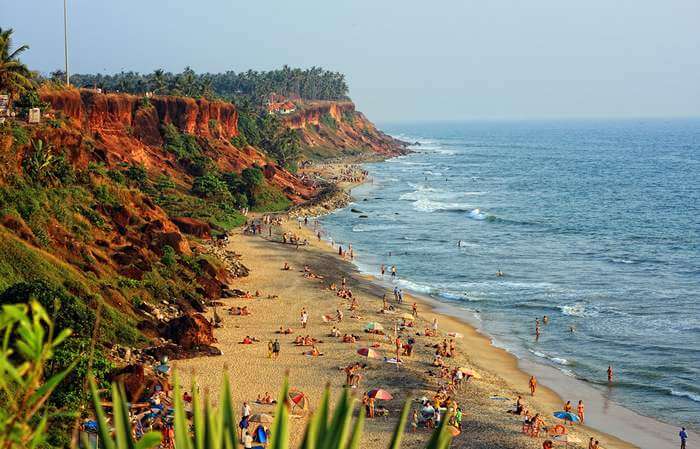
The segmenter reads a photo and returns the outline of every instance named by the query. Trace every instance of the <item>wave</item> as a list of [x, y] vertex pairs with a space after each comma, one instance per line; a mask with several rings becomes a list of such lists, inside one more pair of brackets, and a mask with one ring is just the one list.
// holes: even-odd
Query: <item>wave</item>
[[563, 305], [559, 306], [559, 308], [563, 314], [568, 316], [583, 317], [588, 317], [597, 315], [599, 313], [595, 310], [591, 310], [587, 309], [585, 304], [580, 302], [573, 304], [567, 305]]
[[414, 201], [413, 206], [417, 211], [426, 212], [445, 211], [458, 212], [462, 212], [470, 210], [471, 206], [467, 204], [463, 203], [446, 203], [434, 201], [430, 200], [426, 198], [422, 198]]
[[683, 391], [679, 391], [671, 389], [670, 394], [677, 397], [682, 397], [687, 398], [695, 402], [700, 402], [700, 394], [696, 394], [688, 392]]
[[570, 363], [567, 359], [560, 357], [552, 356], [539, 351], [534, 350], [530, 349], [529, 352], [538, 357], [541, 358], [548, 360], [558, 365], [566, 366], [570, 365]]

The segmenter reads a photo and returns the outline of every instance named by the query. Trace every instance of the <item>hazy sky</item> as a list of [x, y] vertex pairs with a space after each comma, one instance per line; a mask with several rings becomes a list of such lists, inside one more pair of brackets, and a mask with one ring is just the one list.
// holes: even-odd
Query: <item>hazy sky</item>
[[[700, 0], [688, 0], [304, 0], [69, 0], [69, 25], [72, 72], [152, 71], [156, 67], [178, 72], [188, 64], [198, 71], [269, 69], [285, 65], [306, 67], [316, 65], [345, 73], [356, 105], [374, 121], [601, 116], [700, 116]], [[63, 66], [62, 0], [0, 0], [0, 26], [15, 28], [16, 42], [31, 45], [24, 59], [33, 69], [47, 72]]]

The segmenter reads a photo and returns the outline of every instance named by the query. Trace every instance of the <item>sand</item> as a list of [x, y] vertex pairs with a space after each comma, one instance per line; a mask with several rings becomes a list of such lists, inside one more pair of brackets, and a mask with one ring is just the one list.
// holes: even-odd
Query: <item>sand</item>
[[[254, 413], [274, 411], [273, 406], [252, 403], [258, 395], [269, 391], [275, 397], [287, 370], [291, 386], [305, 392], [309, 398], [312, 410], [319, 403], [324, 386], [330, 383], [333, 399], [338, 397], [345, 381], [345, 374], [337, 368], [362, 360], [369, 365], [357, 394], [375, 387], [384, 388], [393, 394], [393, 400], [383, 402], [391, 412], [391, 417], [367, 420], [362, 448], [386, 447], [404, 400], [414, 400], [422, 396], [433, 397], [439, 379], [427, 375], [435, 350], [425, 345], [441, 342], [443, 338], [416, 337], [415, 333], [429, 327], [434, 317], [438, 319], [440, 333], [459, 332], [464, 336], [457, 340], [457, 356], [445, 359], [450, 367], [466, 366], [482, 374], [482, 379], [467, 381], [455, 398], [464, 411], [463, 431], [452, 443], [453, 448], [541, 448], [544, 437], [532, 438], [521, 434], [521, 418], [507, 413], [512, 407], [518, 394], [522, 394], [528, 410], [541, 413], [548, 425], [559, 424], [550, 414], [564, 406], [561, 397], [540, 385], [534, 398], [529, 396], [528, 375], [519, 368], [515, 359], [508, 353], [491, 345], [489, 340], [463, 321], [435, 311], [432, 303], [406, 294], [397, 314], [409, 312], [413, 301], [418, 302], [419, 318], [414, 330], [403, 334], [403, 340], [411, 333], [417, 339], [412, 357], [404, 357], [405, 364], [399, 368], [379, 360], [365, 360], [355, 353], [357, 349], [367, 345], [368, 339], [381, 342], [380, 352], [390, 357], [394, 347], [393, 342], [371, 337], [362, 331], [367, 322], [377, 321], [390, 331], [398, 317], [379, 313], [382, 293], [386, 292], [392, 303], [394, 298], [390, 289], [360, 274], [349, 261], [342, 260], [327, 242], [318, 242], [312, 229], [298, 229], [297, 223], [290, 222], [275, 228], [273, 237], [235, 234], [230, 237], [229, 249], [243, 255], [243, 263], [251, 269], [251, 276], [235, 280], [235, 287], [253, 292], [260, 289], [262, 296], [252, 299], [225, 299], [226, 307], [247, 305], [252, 312], [251, 316], [232, 316], [219, 308], [225, 326], [214, 332], [224, 356], [175, 361], [174, 366], [181, 378], [189, 378], [194, 371], [199, 387], [217, 396], [224, 369], [231, 373], [234, 400], [237, 406], [248, 400]], [[598, 439], [604, 448], [631, 448], [636, 446], [585, 426], [575, 425], [569, 431], [569, 447], [586, 448], [589, 436]], [[348, 344], [328, 335], [334, 323], [324, 323], [321, 318], [323, 314], [334, 314], [340, 308], [346, 317], [337, 325], [341, 332], [362, 335], [362, 341], [356, 344]], [[343, 275], [359, 302], [358, 319], [350, 318], [349, 303], [326, 288], [331, 281], [339, 284]], [[324, 356], [311, 358], [301, 354], [309, 348], [293, 346], [294, 336], [307, 334], [324, 341], [317, 346]], [[407, 433], [402, 448], [423, 448], [429, 437], [429, 431], [421, 429], [415, 433]], [[312, 244], [298, 249], [293, 245], [280, 243], [283, 230], [305, 235]], [[306, 418], [291, 419], [292, 448], [300, 443]], [[276, 338], [281, 341], [281, 355], [277, 360], [268, 359], [267, 342]], [[315, 273], [324, 276], [324, 280], [303, 278], [303, 265], [309, 265]], [[299, 317], [303, 307], [311, 315], [307, 329], [301, 329]], [[252, 345], [238, 344], [247, 334], [262, 340]], [[276, 334], [280, 326], [293, 328], [291, 336]], [[293, 268], [287, 272], [281, 269], [286, 261]], [[492, 400], [492, 396], [507, 397], [508, 401]], [[279, 299], [267, 299], [267, 295], [279, 295]], [[577, 398], [570, 398], [575, 407]]]

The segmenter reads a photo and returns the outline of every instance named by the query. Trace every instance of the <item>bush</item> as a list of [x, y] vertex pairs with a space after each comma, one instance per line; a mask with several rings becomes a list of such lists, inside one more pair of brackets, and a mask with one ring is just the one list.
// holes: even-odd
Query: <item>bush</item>
[[163, 254], [161, 258], [161, 262], [168, 267], [173, 267], [177, 262], [177, 256], [174, 249], [170, 245], [166, 245], [162, 248]]
[[192, 192], [199, 197], [211, 199], [217, 199], [220, 201], [231, 201], [232, 199], [227, 184], [214, 174], [206, 174], [196, 178], [193, 183]]

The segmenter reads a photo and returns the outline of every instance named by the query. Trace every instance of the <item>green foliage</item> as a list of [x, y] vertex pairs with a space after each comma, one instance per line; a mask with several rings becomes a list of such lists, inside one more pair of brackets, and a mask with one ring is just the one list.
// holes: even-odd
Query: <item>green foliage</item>
[[13, 50], [12, 39], [13, 29], [0, 29], [0, 91], [10, 92], [11, 100], [13, 95], [20, 94], [28, 90], [34, 89], [34, 84], [33, 75], [26, 66], [19, 59], [19, 55], [30, 47], [26, 45], [22, 45]]
[[285, 65], [281, 69], [266, 71], [249, 71], [238, 73], [233, 72], [197, 74], [188, 66], [180, 73], [170, 73], [159, 69], [150, 74], [142, 74], [129, 71], [109, 75], [97, 74], [71, 74], [71, 81], [75, 86], [88, 87], [97, 86], [108, 90], [142, 94], [150, 90], [159, 94], [183, 95], [193, 97], [217, 97], [237, 100], [243, 98], [260, 103], [274, 93], [290, 98], [298, 98], [310, 100], [335, 100], [347, 98], [348, 87], [343, 74], [314, 67], [307, 69], [291, 68]]
[[241, 178], [243, 182], [247, 189], [252, 190], [262, 185], [265, 180], [264, 175], [262, 171], [259, 167], [254, 166], [243, 169], [241, 173]]
[[252, 198], [251, 205], [253, 211], [260, 212], [273, 212], [287, 210], [292, 204], [291, 202], [281, 190], [267, 183], [266, 183], [255, 190], [255, 194]]
[[114, 364], [106, 356], [101, 347], [97, 346], [91, 351], [91, 342], [90, 338], [72, 337], [66, 340], [64, 344], [55, 351], [55, 355], [48, 367], [48, 373], [53, 374], [62, 371], [76, 361], [75, 367], [65, 379], [57, 388], [49, 401], [52, 406], [75, 410], [80, 404], [84, 404], [89, 398], [84, 388], [84, 382], [87, 376], [91, 371], [99, 379], [103, 388], [109, 386], [105, 380], [114, 368]]
[[30, 89], [32, 90], [27, 90], [20, 95], [18, 100], [15, 102], [14, 106], [20, 110], [25, 117], [29, 108], [39, 108], [43, 111], [49, 107], [48, 103], [41, 101], [38, 92], [34, 89]]
[[216, 175], [211, 173], [195, 178], [192, 188], [192, 192], [196, 195], [203, 198], [216, 200], [223, 202], [231, 202], [232, 198], [226, 183]]
[[150, 100], [147, 96], [143, 96], [139, 101], [139, 107], [143, 109], [147, 109], [152, 107], [152, 104]]
[[168, 267], [173, 267], [177, 262], [177, 256], [174, 249], [170, 245], [166, 245], [162, 248], [163, 254], [161, 258], [161, 262]]
[[75, 366], [76, 361], [72, 361], [63, 369], [52, 375], [46, 372], [46, 366], [53, 359], [55, 351], [71, 334], [70, 329], [64, 329], [54, 336], [54, 324], [40, 304], [35, 301], [28, 304], [4, 305], [0, 313], [0, 330], [3, 336], [0, 358], [0, 427], [0, 446], [4, 449], [14, 449], [37, 448], [42, 445], [50, 416], [46, 404], [57, 386], [62, 382]]
[[325, 125], [325, 126], [335, 130], [336, 128], [337, 130], [338, 125], [335, 119], [328, 113], [323, 113], [325, 114], [322, 114], [319, 120], [321, 124]]
[[161, 130], [165, 144], [164, 148], [175, 155], [179, 163], [191, 174], [195, 176], [201, 176], [213, 168], [213, 161], [205, 155], [195, 136], [182, 133], [172, 124], [164, 124]]
[[24, 126], [13, 124], [11, 127], [11, 132], [13, 136], [14, 143], [14, 147], [17, 148], [25, 145], [29, 143], [30, 139], [28, 130]]
[[[197, 386], [192, 384], [192, 421], [190, 425], [182, 397], [182, 390], [175, 376], [174, 407], [175, 411], [174, 426], [175, 446], [179, 449], [237, 449], [236, 428], [228, 375], [224, 375], [218, 409], [214, 409], [206, 396], [201, 400]], [[353, 424], [357, 401], [344, 389], [332, 415], [329, 403], [329, 389], [327, 388], [319, 407], [308, 421], [301, 446], [302, 449], [360, 449], [364, 423], [364, 416], [361, 412]], [[115, 409], [114, 430], [117, 440], [112, 440], [111, 429], [104, 416], [97, 390], [93, 385], [93, 401], [98, 419], [100, 443], [106, 447], [115, 449], [128, 448], [155, 448], [160, 442], [159, 438], [146, 436], [138, 442], [130, 440], [128, 419], [117, 417], [121, 414], [128, 416], [125, 395], [114, 385], [112, 400]], [[289, 384], [286, 377], [278, 398], [270, 435], [268, 449], [289, 449], [289, 423], [290, 415], [288, 401]], [[452, 437], [447, 431], [447, 416], [432, 434], [426, 449], [449, 449]], [[404, 406], [388, 449], [399, 449], [411, 404], [407, 402]], [[118, 444], [119, 437], [123, 442], [122, 446]]]

